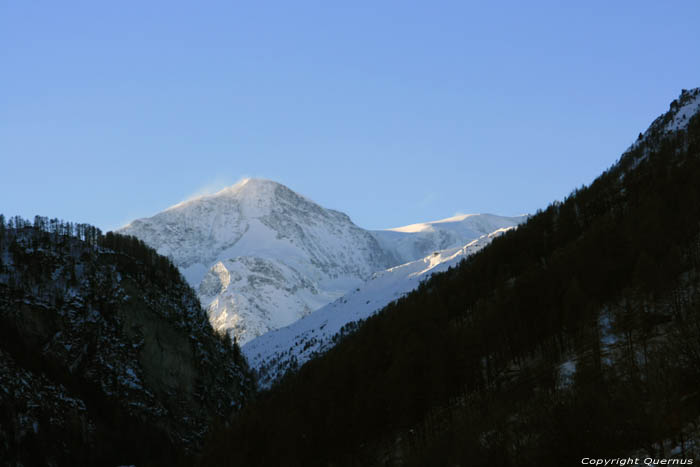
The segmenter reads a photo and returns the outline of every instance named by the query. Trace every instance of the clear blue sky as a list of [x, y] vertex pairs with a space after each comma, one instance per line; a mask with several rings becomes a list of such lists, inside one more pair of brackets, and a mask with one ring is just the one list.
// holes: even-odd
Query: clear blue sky
[[532, 212], [584, 184], [611, 165], [634, 139], [685, 88], [700, 87], [700, 1], [483, 2], [391, 1], [346, 2], [10, 1], [0, 1], [0, 213], [30, 217], [39, 214], [115, 228], [135, 218], [149, 216], [196, 193], [226, 186], [247, 175], [274, 179], [324, 205], [346, 212], [360, 227], [382, 228], [447, 217], [459, 212], [488, 212], [510, 215]]

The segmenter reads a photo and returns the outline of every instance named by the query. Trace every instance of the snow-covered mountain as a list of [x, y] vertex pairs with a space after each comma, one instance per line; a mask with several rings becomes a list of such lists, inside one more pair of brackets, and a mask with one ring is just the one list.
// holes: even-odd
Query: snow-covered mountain
[[376, 273], [371, 279], [345, 296], [286, 327], [269, 332], [245, 344], [242, 349], [250, 365], [258, 372], [259, 382], [262, 386], [268, 386], [287, 371], [301, 365], [317, 354], [325, 351], [334, 345], [338, 335], [346, 325], [367, 318], [388, 304], [416, 288], [421, 282], [434, 273], [446, 270], [468, 256], [482, 249], [494, 239], [514, 227], [510, 226], [479, 237], [460, 248], [453, 248], [435, 252], [423, 258]]
[[489, 214], [464, 214], [436, 221], [414, 224], [385, 230], [371, 231], [385, 251], [398, 259], [397, 264], [401, 264], [422, 258], [434, 252], [447, 249], [460, 247], [472, 240], [500, 229], [514, 226], [526, 220], [528, 216], [506, 217]]
[[459, 247], [487, 233], [516, 225], [526, 217], [503, 217], [485, 214], [459, 216], [439, 221], [413, 225], [382, 231], [367, 231], [357, 226], [344, 213], [324, 208], [278, 183], [260, 179], [246, 179], [215, 194], [199, 197], [176, 205], [152, 217], [133, 221], [118, 232], [139, 238], [162, 254], [170, 257], [197, 292], [215, 328], [228, 331], [242, 344], [269, 331], [288, 325], [357, 288], [376, 272], [424, 257], [436, 251]]
[[174, 206], [150, 218], [137, 220], [120, 229], [120, 233], [134, 235], [171, 258], [198, 292], [215, 328], [230, 331], [242, 343], [266, 332], [289, 324], [356, 287], [377, 271], [391, 266], [392, 261], [371, 234], [355, 225], [347, 215], [320, 206], [280, 184], [269, 180], [246, 179], [213, 195], [200, 197]]

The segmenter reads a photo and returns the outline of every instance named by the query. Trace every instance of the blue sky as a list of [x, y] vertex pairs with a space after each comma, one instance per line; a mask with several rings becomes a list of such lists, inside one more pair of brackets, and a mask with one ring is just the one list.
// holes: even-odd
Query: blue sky
[[106, 230], [155, 213], [194, 194], [221, 188], [249, 175], [277, 180], [327, 207], [345, 211], [360, 227], [382, 228], [447, 217], [459, 212], [488, 212], [509, 215], [532, 212], [591, 180], [617, 160], [620, 154], [683, 89], [700, 86], [698, 2], [596, 2], [359, 2], [188, 2], [166, 1], [83, 2], [69, 1], [0, 1], [0, 213], [29, 217], [38, 214], [95, 224]]

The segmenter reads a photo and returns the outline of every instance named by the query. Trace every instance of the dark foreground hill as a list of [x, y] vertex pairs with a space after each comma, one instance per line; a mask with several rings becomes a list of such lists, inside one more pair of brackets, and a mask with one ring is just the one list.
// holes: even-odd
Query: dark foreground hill
[[696, 113], [699, 90], [684, 92], [619, 161], [587, 187], [574, 191], [565, 201], [553, 203], [515, 231], [493, 241], [492, 245], [445, 273], [433, 277], [414, 292], [370, 318], [332, 350], [302, 367], [235, 417], [231, 428], [213, 433], [202, 465], [368, 466], [375, 465], [448, 466], [547, 466], [579, 465], [584, 457], [642, 456], [691, 458], [698, 455], [700, 436], [700, 118]]
[[132, 237], [109, 234], [102, 236], [96, 228], [37, 217], [32, 224], [15, 217], [7, 223], [0, 215], [0, 465], [166, 465], [197, 452], [211, 423], [238, 410], [255, 389], [238, 347], [214, 334], [193, 290], [184, 282], [177, 269], [166, 259]]

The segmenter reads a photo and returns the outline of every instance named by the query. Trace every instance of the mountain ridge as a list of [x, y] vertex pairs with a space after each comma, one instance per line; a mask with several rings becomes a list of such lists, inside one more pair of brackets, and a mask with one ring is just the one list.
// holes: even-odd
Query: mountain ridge
[[516, 225], [524, 219], [481, 214], [437, 221], [421, 232], [371, 231], [360, 228], [345, 213], [321, 207], [308, 198], [275, 181], [264, 179], [246, 179], [213, 194], [200, 196], [175, 205], [149, 218], [138, 219], [117, 231], [138, 237], [174, 262], [197, 292], [216, 329], [228, 332], [242, 344], [269, 331], [288, 325], [355, 289], [379, 271], [424, 257], [432, 252], [460, 246], [497, 229]]

